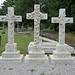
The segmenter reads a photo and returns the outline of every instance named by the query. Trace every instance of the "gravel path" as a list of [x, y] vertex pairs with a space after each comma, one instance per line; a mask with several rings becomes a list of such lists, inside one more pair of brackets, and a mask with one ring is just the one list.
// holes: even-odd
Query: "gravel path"
[[21, 63], [14, 63], [10, 62], [12, 63], [7, 63], [7, 61], [4, 65], [4, 63], [0, 63], [0, 75], [75, 75], [75, 63], [69, 64], [54, 64], [50, 62], [42, 63], [29, 63], [31, 62], [27, 63], [24, 61]]

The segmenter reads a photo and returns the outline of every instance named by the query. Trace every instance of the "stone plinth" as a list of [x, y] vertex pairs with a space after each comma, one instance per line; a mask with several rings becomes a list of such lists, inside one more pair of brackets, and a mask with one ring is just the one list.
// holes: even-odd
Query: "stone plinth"
[[50, 59], [54, 64], [54, 62], [57, 63], [69, 63], [74, 62], [74, 58], [70, 55], [72, 54], [67, 50], [67, 45], [66, 44], [62, 45], [61, 45], [58, 43], [56, 47], [56, 51], [53, 51], [53, 55], [50, 55]]
[[17, 51], [17, 44], [15, 43], [11, 44], [6, 44], [5, 49], [4, 53], [3, 51], [1, 58], [0, 56], [0, 62], [7, 62], [5, 61], [11, 62], [9, 61], [16, 62], [22, 62], [24, 57], [23, 55], [20, 55], [20, 51]]
[[[12, 53], [8, 53], [8, 54], [6, 53], [4, 51], [3, 56], [0, 57], [0, 63], [6, 63], [7, 62], [7, 63], [11, 63], [12, 62], [12, 63], [22, 63], [24, 59], [24, 56], [20, 54], [19, 57], [16, 57], [18, 53], [18, 52], [17, 53], [12, 52]], [[9, 58], [9, 56], [12, 56], [12, 58]], [[6, 59], [5, 56], [8, 56]], [[5, 53], [5, 56], [4, 56], [4, 53]], [[16, 54], [16, 56], [14, 56]], [[7, 55], [6, 54], [7, 54]], [[10, 54], [10, 55], [9, 54]], [[9, 55], [9, 56], [8, 56]]]
[[26, 62], [48, 62], [48, 58], [47, 55], [45, 55], [44, 51], [39, 52], [35, 52], [29, 51], [28, 56], [27, 54], [25, 58]]

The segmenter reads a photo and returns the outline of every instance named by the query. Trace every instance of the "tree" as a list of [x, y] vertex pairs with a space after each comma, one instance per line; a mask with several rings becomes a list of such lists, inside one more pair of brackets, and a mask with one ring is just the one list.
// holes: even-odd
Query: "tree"
[[67, 11], [66, 15], [68, 16], [72, 16], [74, 19], [74, 23], [72, 24], [67, 24], [66, 27], [66, 31], [71, 31], [69, 32], [74, 31], [75, 31], [75, 13], [74, 15], [75, 11], [75, 1], [73, 0], [6, 0], [3, 4], [1, 11], [0, 9], [0, 14], [6, 14], [7, 12], [7, 7], [13, 6], [15, 9], [15, 14], [17, 15], [21, 15], [22, 17], [22, 21], [26, 27], [26, 25], [28, 25], [34, 27], [33, 24], [34, 26], [33, 21], [27, 20], [26, 17], [26, 13], [30, 13], [34, 11], [34, 4], [40, 4], [41, 8], [41, 12], [44, 13], [48, 13], [48, 20], [46, 21], [42, 21], [41, 24], [41, 29], [46, 28], [50, 28], [55, 30], [56, 31], [58, 29], [59, 25], [57, 24], [52, 24], [51, 21], [51, 17], [55, 17], [59, 15], [59, 9], [62, 8], [66, 8], [66, 13]]

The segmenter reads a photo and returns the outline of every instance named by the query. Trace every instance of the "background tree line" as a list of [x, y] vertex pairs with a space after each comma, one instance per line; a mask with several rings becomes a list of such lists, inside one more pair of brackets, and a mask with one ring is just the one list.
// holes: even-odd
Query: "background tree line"
[[57, 17], [59, 14], [59, 9], [61, 8], [65, 8], [66, 9], [66, 13], [67, 17], [73, 17], [74, 19], [74, 23], [70, 24], [66, 24], [66, 31], [69, 32], [75, 32], [75, 1], [73, 0], [6, 0], [3, 4], [2, 8], [0, 10], [0, 15], [5, 15], [7, 12], [7, 7], [10, 7], [11, 6], [15, 8], [15, 14], [17, 15], [21, 15], [22, 17], [22, 21], [26, 27], [27, 25], [33, 27], [35, 27], [33, 25], [33, 21], [27, 20], [26, 17], [26, 13], [30, 13], [33, 12], [34, 8], [34, 4], [40, 4], [41, 6], [41, 12], [44, 13], [48, 13], [48, 20], [44, 21], [41, 22], [41, 29], [49, 28], [50, 29], [55, 29], [53, 30], [57, 31], [59, 27], [58, 26], [60, 25], [56, 24], [52, 24], [51, 21], [51, 17]]

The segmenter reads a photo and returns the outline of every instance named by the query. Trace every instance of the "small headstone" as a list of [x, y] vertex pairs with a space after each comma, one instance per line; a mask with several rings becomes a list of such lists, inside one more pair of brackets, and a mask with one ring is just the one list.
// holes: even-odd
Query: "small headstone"
[[0, 47], [1, 45], [1, 35], [0, 37]]
[[24, 24], [22, 22], [22, 28], [21, 26], [22, 30], [24, 28]]
[[24, 25], [22, 22], [21, 31], [22, 32], [26, 31], [25, 30]]
[[17, 21], [17, 29], [16, 27], [17, 30], [15, 31], [20, 32], [19, 23]]
[[4, 22], [2, 25], [2, 30], [5, 30], [4, 26]]

